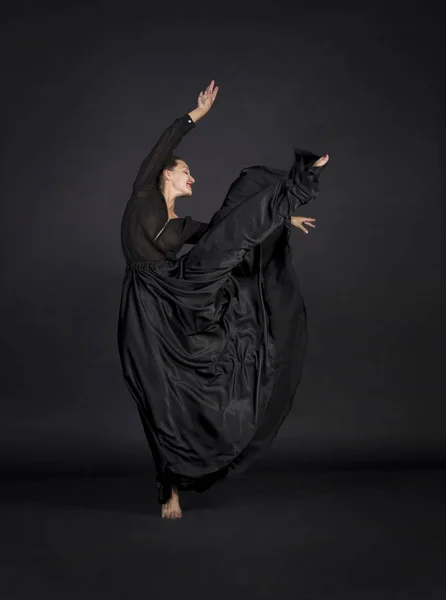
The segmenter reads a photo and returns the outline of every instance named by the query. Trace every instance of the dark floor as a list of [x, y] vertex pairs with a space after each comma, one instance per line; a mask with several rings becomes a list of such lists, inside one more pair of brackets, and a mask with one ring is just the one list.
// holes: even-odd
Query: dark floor
[[446, 470], [423, 468], [304, 469], [289, 465], [281, 469], [265, 464], [248, 472], [242, 479], [232, 479], [202, 495], [190, 494], [183, 496], [184, 518], [180, 521], [161, 521], [151, 475], [140, 471], [114, 475], [24, 476], [8, 479], [2, 489], [1, 506], [2, 568], [0, 590], [1, 600], [75, 600], [179, 598], [272, 599], [280, 596], [302, 600], [401, 600], [446, 600]]

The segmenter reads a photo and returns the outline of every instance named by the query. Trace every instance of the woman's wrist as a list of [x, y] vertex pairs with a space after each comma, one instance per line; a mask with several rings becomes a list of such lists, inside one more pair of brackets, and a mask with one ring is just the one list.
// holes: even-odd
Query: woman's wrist
[[206, 110], [198, 107], [188, 113], [194, 123], [196, 122], [204, 116], [207, 112]]

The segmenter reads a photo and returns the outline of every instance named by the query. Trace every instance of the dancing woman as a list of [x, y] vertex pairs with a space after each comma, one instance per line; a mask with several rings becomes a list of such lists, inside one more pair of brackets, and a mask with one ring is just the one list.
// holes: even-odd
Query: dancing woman
[[[155, 465], [159, 499], [163, 518], [180, 518], [179, 490], [203, 491], [228, 475], [242, 471], [271, 444], [290, 408], [301, 376], [307, 337], [305, 308], [291, 259], [289, 240], [291, 225], [307, 233], [306, 225], [313, 228], [315, 219], [293, 215], [298, 206], [313, 201], [318, 194], [318, 175], [329, 159], [295, 149], [294, 163], [288, 172], [261, 166], [246, 168], [232, 184], [222, 205], [208, 224], [176, 215], [176, 198], [191, 196], [194, 180], [187, 162], [173, 154], [181, 140], [211, 108], [219, 90], [212, 82], [198, 97], [197, 107], [167, 128], [141, 166], [123, 216], [121, 231], [122, 249], [126, 260], [118, 327], [118, 341], [124, 379], [137, 405]], [[185, 255], [176, 256], [185, 243], [195, 244]]]

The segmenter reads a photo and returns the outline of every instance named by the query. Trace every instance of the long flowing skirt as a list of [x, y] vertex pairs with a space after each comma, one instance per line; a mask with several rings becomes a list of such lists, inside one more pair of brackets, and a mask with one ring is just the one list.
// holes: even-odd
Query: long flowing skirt
[[298, 206], [313, 201], [318, 193], [318, 176], [321, 169], [312, 166], [318, 157], [311, 153], [296, 149], [294, 164], [288, 172], [262, 167], [245, 168], [230, 188], [221, 208], [213, 217], [206, 233], [189, 252], [172, 261], [138, 262], [128, 265], [123, 283], [118, 332], [118, 342], [125, 381], [137, 404], [155, 464], [159, 503], [169, 500], [172, 487], [202, 491], [227, 475], [244, 469], [271, 444], [290, 408], [301, 376], [307, 339], [305, 307], [291, 258], [289, 217]]

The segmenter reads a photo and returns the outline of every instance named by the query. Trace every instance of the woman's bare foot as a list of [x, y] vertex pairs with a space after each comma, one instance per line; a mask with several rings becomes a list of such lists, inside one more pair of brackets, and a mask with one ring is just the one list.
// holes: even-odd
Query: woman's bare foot
[[316, 161], [313, 165], [313, 166], [317, 167], [321, 167], [325, 165], [328, 161], [329, 159], [329, 155], [327, 154], [325, 154]]
[[179, 496], [177, 490], [174, 488], [172, 488], [172, 494], [170, 499], [166, 503], [162, 505], [161, 514], [162, 518], [171, 519], [178, 519], [182, 517], [182, 513], [179, 501]]

